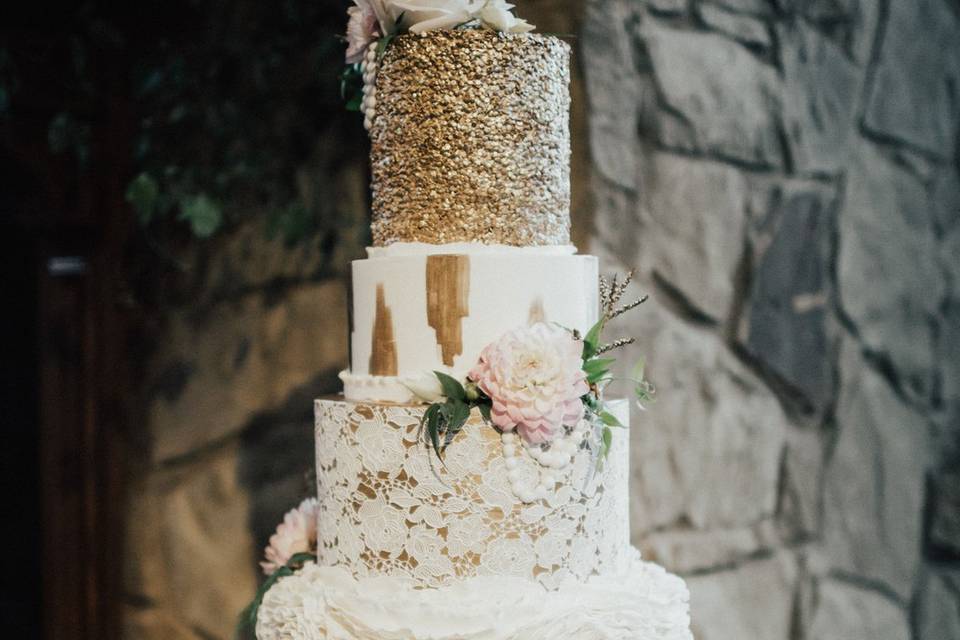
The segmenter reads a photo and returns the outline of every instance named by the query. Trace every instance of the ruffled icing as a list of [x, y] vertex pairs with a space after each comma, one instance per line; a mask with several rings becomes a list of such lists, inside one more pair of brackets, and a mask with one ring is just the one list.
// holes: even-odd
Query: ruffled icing
[[293, 576], [283, 578], [267, 592], [259, 611], [256, 633], [259, 640], [552, 640], [560, 638], [581, 638], [595, 640], [693, 640], [689, 629], [688, 592], [684, 582], [653, 563], [642, 562], [634, 549], [622, 575], [596, 576], [583, 583], [571, 579], [555, 591], [548, 591], [532, 580], [506, 577], [474, 577], [437, 589], [415, 589], [409, 579], [384, 576], [355, 579], [342, 568], [309, 564]]

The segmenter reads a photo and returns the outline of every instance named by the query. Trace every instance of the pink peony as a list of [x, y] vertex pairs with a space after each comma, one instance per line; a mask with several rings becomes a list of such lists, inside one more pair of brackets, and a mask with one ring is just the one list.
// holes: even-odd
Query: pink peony
[[283, 566], [297, 553], [306, 552], [315, 552], [317, 543], [317, 529], [318, 503], [317, 498], [310, 498], [305, 500], [296, 508], [286, 513], [283, 522], [278, 525], [276, 532], [270, 539], [269, 544], [265, 550], [265, 561], [260, 563], [262, 569], [266, 575], [270, 575]]
[[590, 391], [582, 367], [582, 341], [576, 339], [567, 331], [554, 325], [539, 323], [532, 326], [516, 329], [484, 348], [477, 365], [470, 371], [469, 376], [492, 401], [491, 420], [504, 431], [516, 430], [529, 443], [547, 442], [557, 436], [564, 425], [574, 426], [583, 416], [584, 408], [580, 397]]
[[372, 6], [364, 2], [358, 2], [358, 6], [350, 7], [348, 11], [349, 19], [347, 27], [347, 37], [346, 64], [352, 64], [361, 62], [369, 45], [380, 36], [379, 30], [380, 26], [377, 16]]

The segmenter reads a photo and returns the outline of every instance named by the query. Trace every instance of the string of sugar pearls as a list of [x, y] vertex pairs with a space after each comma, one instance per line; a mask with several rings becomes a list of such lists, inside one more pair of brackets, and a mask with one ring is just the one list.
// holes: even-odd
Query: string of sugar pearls
[[[531, 503], [547, 497], [548, 493], [554, 490], [557, 482], [554, 471], [561, 471], [571, 465], [573, 458], [587, 434], [590, 424], [582, 419], [569, 434], [565, 434], [555, 439], [545, 451], [541, 446], [522, 442], [515, 433], [505, 432], [501, 434], [502, 451], [512, 492], [522, 503]], [[538, 482], [534, 487], [524, 480], [524, 472], [520, 465], [522, 459], [519, 455], [518, 443], [539, 466]]]
[[377, 58], [377, 42], [369, 44], [364, 59], [361, 63], [361, 69], [363, 80], [362, 98], [361, 109], [364, 115], [364, 128], [369, 131], [372, 128], [376, 105], [376, 88], [375, 84], [378, 65]]

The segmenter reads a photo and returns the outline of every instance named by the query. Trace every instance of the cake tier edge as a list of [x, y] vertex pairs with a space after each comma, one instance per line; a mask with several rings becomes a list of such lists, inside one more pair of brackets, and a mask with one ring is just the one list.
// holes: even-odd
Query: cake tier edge
[[569, 243], [570, 214], [569, 45], [554, 37], [530, 34], [499, 34], [486, 30], [467, 29], [402, 35], [392, 40], [379, 66], [373, 88], [376, 106], [371, 125], [372, 235], [376, 246], [402, 241], [443, 242], [474, 241], [512, 245], [560, 245]]
[[438, 589], [419, 589], [399, 578], [355, 578], [342, 569], [309, 564], [294, 575], [282, 578], [267, 593], [259, 610], [256, 632], [258, 640], [384, 640], [554, 640], [564, 638], [589, 638], [593, 640], [691, 640], [688, 589], [682, 580], [657, 565], [640, 560], [639, 552], [632, 552], [618, 575], [593, 577], [585, 583], [568, 583], [549, 593], [534, 581], [519, 578], [479, 577]]
[[553, 322], [585, 333], [596, 321], [598, 305], [598, 262], [596, 256], [571, 254], [567, 251], [485, 247], [481, 245], [414, 247], [390, 252], [372, 252], [369, 258], [352, 262], [351, 367], [343, 376], [347, 398], [358, 400], [405, 402], [415, 400], [403, 381], [437, 370], [462, 375], [475, 364], [483, 348], [516, 327], [537, 322]]
[[[596, 464], [599, 438], [591, 432], [582, 435], [578, 447], [557, 449], [571, 452], [561, 468], [543, 468], [512, 433], [505, 437], [484, 421], [477, 410], [446, 450], [442, 465], [419, 429], [427, 405], [394, 405], [336, 400], [315, 401], [318, 513], [317, 560], [323, 566], [339, 566], [358, 578], [387, 575], [411, 580], [422, 587], [439, 587], [479, 575], [532, 579], [549, 590], [570, 579], [585, 581], [591, 576], [617, 573], [629, 548], [628, 430], [615, 428], [610, 453], [601, 465]], [[627, 401], [609, 401], [608, 410], [626, 424], [629, 417]]]

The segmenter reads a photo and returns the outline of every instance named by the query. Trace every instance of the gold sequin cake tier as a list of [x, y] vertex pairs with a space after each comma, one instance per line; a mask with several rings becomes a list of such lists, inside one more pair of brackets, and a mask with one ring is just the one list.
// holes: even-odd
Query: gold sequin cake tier
[[475, 28], [398, 36], [388, 47], [376, 74], [376, 104], [370, 133], [372, 142], [373, 240], [379, 246], [400, 242], [452, 243], [466, 241], [523, 246], [569, 244], [569, 46], [557, 38], [530, 34], [504, 34]]

